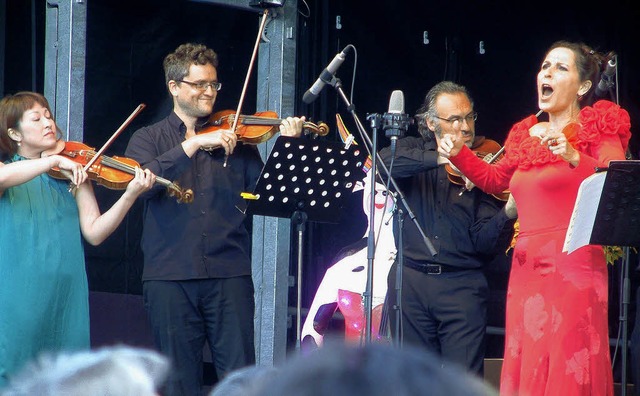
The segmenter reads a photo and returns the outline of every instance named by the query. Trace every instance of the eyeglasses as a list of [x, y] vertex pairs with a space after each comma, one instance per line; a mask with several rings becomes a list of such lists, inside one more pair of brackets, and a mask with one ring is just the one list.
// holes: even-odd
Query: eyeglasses
[[184, 80], [175, 80], [176, 82], [185, 83], [198, 90], [203, 92], [207, 90], [208, 87], [211, 87], [214, 91], [218, 91], [222, 88], [222, 83], [218, 82], [192, 82]]
[[461, 123], [464, 121], [468, 122], [466, 123], [471, 123], [477, 120], [478, 115], [477, 112], [472, 112], [463, 117], [459, 116], [452, 116], [448, 118], [443, 118], [438, 116], [434, 116], [437, 118], [448, 123], [452, 124], [457, 122]]

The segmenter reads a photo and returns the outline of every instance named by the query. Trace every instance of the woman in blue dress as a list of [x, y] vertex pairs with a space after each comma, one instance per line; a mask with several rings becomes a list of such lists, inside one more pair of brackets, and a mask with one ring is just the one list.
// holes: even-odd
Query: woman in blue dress
[[[11, 375], [43, 352], [85, 349], [90, 347], [88, 292], [82, 237], [92, 245], [100, 244], [116, 229], [138, 196], [155, 184], [155, 176], [147, 170], [136, 169], [136, 175], [118, 201], [105, 213], [101, 214], [91, 183], [81, 164], [61, 155], [42, 156], [46, 151], [54, 149], [59, 142], [56, 137], [58, 130], [47, 101], [42, 95], [32, 92], [21, 92], [0, 100], [0, 154], [8, 159], [0, 165], [0, 389], [4, 386]], [[55, 167], [59, 168], [70, 180], [62, 180], [51, 177], [47, 172]], [[70, 183], [76, 187], [70, 190]]]

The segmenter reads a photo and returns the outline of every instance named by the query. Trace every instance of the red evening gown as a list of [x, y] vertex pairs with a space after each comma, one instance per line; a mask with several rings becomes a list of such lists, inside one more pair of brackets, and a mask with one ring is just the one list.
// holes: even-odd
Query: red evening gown
[[538, 122], [534, 115], [513, 126], [505, 145], [505, 158], [493, 165], [480, 162], [470, 150], [465, 149], [451, 161], [479, 187], [490, 193], [498, 193], [508, 187], [516, 201], [520, 226], [514, 251], [507, 295], [505, 349], [500, 388], [501, 395], [529, 396], [613, 395], [613, 383], [608, 334], [608, 286], [606, 260], [601, 246], [589, 245], [568, 254], [561, 252], [580, 183], [593, 173], [596, 166], [606, 166], [609, 160], [623, 160], [630, 135], [629, 113], [610, 101], [599, 101], [592, 107], [585, 107], [580, 114], [580, 129], [576, 136], [568, 137], [573, 146], [581, 152], [580, 164], [574, 168], [540, 144], [540, 138], [529, 136], [529, 128]]

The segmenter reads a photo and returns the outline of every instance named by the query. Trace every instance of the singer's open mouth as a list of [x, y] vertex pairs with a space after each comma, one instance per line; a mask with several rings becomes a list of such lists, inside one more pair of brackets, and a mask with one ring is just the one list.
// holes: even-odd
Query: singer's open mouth
[[546, 98], [550, 97], [553, 93], [553, 89], [550, 85], [546, 84], [542, 84], [540, 92], [541, 92], [541, 96], [542, 98]]

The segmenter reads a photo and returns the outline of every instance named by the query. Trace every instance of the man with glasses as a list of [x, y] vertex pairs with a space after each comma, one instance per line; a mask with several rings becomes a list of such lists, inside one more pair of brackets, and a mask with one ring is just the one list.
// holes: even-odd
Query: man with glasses
[[[255, 363], [254, 338], [254, 288], [251, 276], [250, 234], [247, 228], [246, 203], [241, 197], [241, 192], [253, 190], [263, 166], [263, 162], [255, 146], [239, 143], [234, 132], [225, 130], [197, 134], [206, 125], [221, 86], [217, 73], [218, 60], [215, 52], [203, 45], [187, 43], [180, 46], [165, 58], [163, 63], [167, 88], [173, 100], [173, 111], [165, 119], [136, 131], [128, 144], [126, 154], [158, 175], [194, 191], [193, 203], [179, 203], [159, 187], [143, 196], [145, 203], [141, 246], [144, 254], [143, 295], [157, 348], [171, 359], [173, 369], [162, 394], [168, 396], [195, 396], [203, 394], [203, 346], [208, 342], [218, 378], [235, 369]], [[282, 121], [280, 129], [282, 135], [299, 137], [304, 119], [290, 117]]]
[[[414, 222], [407, 217], [403, 222], [401, 250], [403, 261], [400, 293], [401, 303], [397, 304], [398, 289], [396, 285], [398, 262], [390, 269], [388, 280], [389, 307], [399, 307], [390, 311], [391, 327], [394, 340], [405, 346], [422, 346], [440, 355], [444, 364], [458, 364], [479, 375], [483, 374], [489, 288], [482, 268], [497, 254], [505, 251], [511, 239], [516, 215], [515, 204], [511, 201], [504, 203], [478, 189], [464, 190], [462, 186], [450, 182], [445, 167], [447, 160], [437, 154], [437, 143], [444, 134], [452, 134], [463, 139], [470, 148], [475, 140], [475, 123], [477, 116], [470, 96], [465, 87], [448, 81], [437, 83], [427, 94], [417, 116], [419, 136], [408, 136], [398, 140], [395, 159], [388, 147], [380, 151], [381, 157], [394, 177], [418, 223], [435, 248], [436, 254], [432, 256]], [[396, 329], [398, 315], [401, 319], [399, 335]]]

